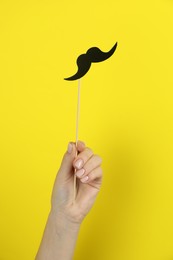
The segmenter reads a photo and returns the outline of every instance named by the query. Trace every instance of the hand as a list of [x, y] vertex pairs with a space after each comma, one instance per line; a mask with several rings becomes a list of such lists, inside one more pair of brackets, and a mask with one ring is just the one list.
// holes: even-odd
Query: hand
[[[77, 144], [77, 150], [75, 143], [69, 143], [68, 150], [64, 156], [54, 184], [51, 201], [51, 210], [48, 218], [43, 236], [36, 258], [38, 260], [60, 259], [65, 260], [72, 259], [77, 238], [80, 227], [80, 224], [91, 208], [100, 189], [102, 180], [101, 159], [99, 156], [93, 154], [92, 150], [86, 147], [84, 143], [80, 141]], [[74, 174], [76, 174], [77, 188], [76, 197], [74, 201]], [[77, 177], [82, 174], [83, 173], [82, 177]], [[78, 151], [78, 155], [76, 155]]]
[[[51, 201], [52, 211], [59, 216], [60, 215], [67, 220], [73, 223], [80, 224], [92, 207], [97, 195], [100, 190], [102, 179], [101, 159], [98, 155], [94, 155], [92, 150], [90, 148], [86, 147], [84, 143], [78, 140], [77, 147], [77, 152], [75, 143], [69, 143], [68, 150], [64, 155], [63, 159], [54, 184]], [[76, 188], [77, 186], [76, 194], [76, 198], [73, 204], [74, 190], [74, 174], [76, 174]], [[76, 158], [76, 156], [78, 150], [78, 154]]]

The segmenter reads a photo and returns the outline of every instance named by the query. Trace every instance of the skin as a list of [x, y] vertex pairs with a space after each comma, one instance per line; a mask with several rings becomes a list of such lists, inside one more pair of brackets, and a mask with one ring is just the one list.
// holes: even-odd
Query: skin
[[[94, 154], [92, 150], [86, 146], [82, 141], [78, 141], [77, 146], [77, 152], [75, 143], [69, 143], [67, 152], [64, 155], [60, 168], [56, 177], [52, 193], [51, 202], [51, 208], [38, 252], [35, 259], [38, 260], [71, 260], [73, 257], [75, 245], [82, 222], [91, 209], [100, 190], [102, 182], [102, 172], [101, 165], [102, 161], [100, 157]], [[73, 201], [74, 191], [74, 174], [76, 174], [77, 180], [77, 189], [75, 202]], [[84, 174], [79, 177], [82, 172]]]

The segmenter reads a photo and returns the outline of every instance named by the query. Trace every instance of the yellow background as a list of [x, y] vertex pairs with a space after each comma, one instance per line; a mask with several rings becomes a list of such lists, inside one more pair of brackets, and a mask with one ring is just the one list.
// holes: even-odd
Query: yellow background
[[91, 69], [82, 80], [80, 124], [79, 137], [98, 154], [103, 158], [104, 179], [102, 189], [92, 210], [82, 224], [76, 247], [74, 259], [79, 260], [97, 259], [110, 260], [173, 260], [173, 77], [172, 73], [173, 65], [173, 0], [117, 1], [110, 0], [104, 1], [57, 1], [53, 0], [11, 1], [1, 0], [0, 5], [0, 150], [0, 203], [0, 260], [29, 260], [34, 258], [40, 242], [50, 206], [50, 199], [53, 183], [68, 141], [75, 140], [75, 131], [77, 88], [77, 82], [67, 82], [62, 78], [73, 75], [76, 71], [76, 58], [92, 46], [97, 46], [107, 52], [117, 40], [119, 45], [114, 55], [103, 63], [93, 64]]

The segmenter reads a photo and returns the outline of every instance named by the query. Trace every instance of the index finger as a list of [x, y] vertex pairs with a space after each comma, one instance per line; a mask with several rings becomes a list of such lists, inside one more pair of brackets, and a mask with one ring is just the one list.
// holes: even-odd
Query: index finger
[[85, 143], [84, 142], [79, 140], [78, 142], [77, 140], [77, 151], [80, 152], [84, 151], [85, 147]]
[[78, 169], [78, 170], [82, 168], [89, 159], [93, 156], [93, 152], [90, 148], [86, 147], [85, 148], [85, 149], [77, 155], [77, 156], [73, 162], [73, 164], [74, 168]]

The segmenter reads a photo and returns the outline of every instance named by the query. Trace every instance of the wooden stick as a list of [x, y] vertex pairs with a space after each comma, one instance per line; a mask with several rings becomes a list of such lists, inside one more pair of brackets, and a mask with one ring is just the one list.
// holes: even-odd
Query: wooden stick
[[[76, 125], [76, 158], [78, 153], [77, 150], [78, 134], [79, 132], [79, 124], [80, 108], [80, 90], [81, 82], [79, 78], [78, 81], [78, 95], [77, 106], [77, 110]], [[73, 203], [75, 202], [76, 196], [76, 175], [75, 173], [74, 176], [74, 190]], [[75, 168], [75, 172], [76, 174], [76, 169]]]

